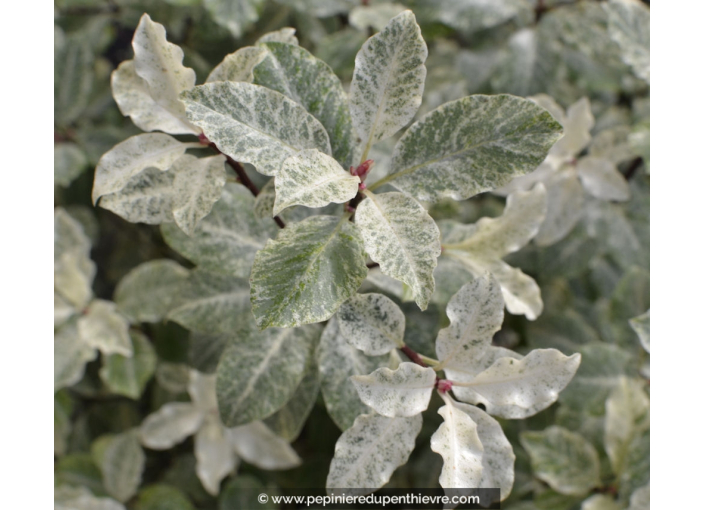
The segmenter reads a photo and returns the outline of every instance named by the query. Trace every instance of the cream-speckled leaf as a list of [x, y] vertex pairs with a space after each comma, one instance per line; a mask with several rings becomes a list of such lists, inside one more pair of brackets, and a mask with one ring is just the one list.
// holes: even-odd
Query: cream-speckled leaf
[[289, 27], [285, 27], [278, 30], [267, 33], [260, 37], [256, 42], [259, 43], [267, 43], [271, 42], [284, 43], [294, 45], [298, 45], [299, 41], [295, 35], [296, 29]]
[[256, 254], [250, 279], [252, 310], [259, 328], [278, 327], [294, 327], [299, 325], [319, 322], [329, 319], [345, 301], [353, 295], [362, 283], [367, 274], [362, 240], [354, 224], [350, 223], [346, 217], [315, 216], [282, 229], [275, 240], [269, 240], [264, 248]]
[[326, 484], [328, 492], [337, 492], [332, 489], [350, 489], [347, 493], [362, 494], [379, 488], [387, 483], [396, 468], [406, 463], [415, 446], [415, 440], [422, 427], [422, 416], [390, 418], [375, 414], [359, 416], [351, 427], [344, 432], [337, 441]]
[[550, 151], [550, 158], [556, 157], [566, 159], [577, 156], [591, 141], [591, 136], [590, 132], [594, 125], [595, 120], [591, 112], [591, 106], [588, 98], [584, 97], [568, 107], [562, 123], [564, 128], [564, 136], [558, 140]]
[[95, 273], [95, 264], [83, 254], [77, 251], [62, 253], [59, 260], [55, 261], [54, 266], [54, 293], [71, 309], [71, 313], [83, 310], [92, 297], [92, 283]]
[[312, 355], [308, 361], [308, 365], [305, 371], [304, 376], [294, 393], [285, 405], [275, 413], [263, 421], [274, 433], [288, 441], [294, 441], [300, 434], [317, 398], [320, 387], [320, 373], [316, 357]]
[[182, 255], [196, 264], [199, 268], [215, 273], [221, 273], [244, 278], [249, 276], [255, 253], [264, 247], [266, 240], [276, 235], [277, 227], [270, 218], [261, 219], [253, 213], [254, 199], [251, 194], [244, 186], [236, 184], [225, 184], [220, 200], [216, 202], [210, 214], [204, 218], [196, 228], [192, 236], [187, 235], [173, 224], [162, 225], [161, 230], [167, 244]]
[[54, 145], [54, 184], [59, 186], [66, 187], [84, 171], [88, 163], [85, 153], [74, 143], [59, 143]]
[[377, 413], [389, 417], [408, 417], [418, 414], [427, 409], [435, 384], [436, 376], [435, 371], [429, 367], [422, 367], [414, 363], [404, 362], [395, 371], [388, 368], [380, 368], [368, 375], [362, 375], [352, 376], [351, 379], [363, 403], [369, 406]]
[[302, 149], [317, 149], [327, 154], [331, 151], [328, 136], [323, 126], [299, 104], [279, 93], [261, 86], [240, 82], [215, 82], [196, 87], [182, 95], [190, 121], [201, 127], [210, 141], [215, 143], [221, 151], [238, 161], [253, 164], [260, 173], [273, 176], [278, 173], [284, 160]]
[[215, 334], [220, 333], [227, 333], [234, 334], [243, 326], [244, 318], [249, 316], [249, 286], [247, 280], [208, 272], [196, 268], [191, 274], [180, 290], [175, 296], [171, 310], [168, 314], [167, 318], [194, 332]]
[[259, 15], [263, 7], [264, 0], [204, 0], [204, 6], [210, 13], [214, 21], [229, 30], [233, 37], [238, 38], [242, 37], [243, 33], [255, 22], [259, 19]]
[[349, 343], [369, 356], [378, 356], [404, 346], [405, 317], [401, 309], [389, 298], [381, 294], [371, 293], [354, 296], [340, 307], [337, 316], [340, 332]]
[[108, 301], [96, 299], [89, 305], [85, 314], [78, 319], [78, 329], [81, 340], [91, 347], [99, 349], [104, 355], [115, 354], [120, 354], [124, 356], [133, 356], [132, 345], [128, 332], [129, 324], [125, 317], [118, 312], [115, 303]]
[[120, 434], [100, 437], [90, 448], [95, 462], [102, 472], [104, 486], [109, 495], [120, 501], [125, 502], [135, 495], [141, 482], [146, 458], [139, 441], [137, 430], [131, 430]]
[[544, 182], [547, 192], [547, 213], [538, 233], [533, 241], [539, 246], [547, 246], [553, 244], [562, 239], [574, 228], [583, 215], [584, 192], [576, 171], [573, 167], [568, 167], [551, 176]]
[[217, 392], [218, 406], [223, 423], [229, 427], [241, 425], [268, 417], [282, 407], [292, 396], [305, 375], [305, 370], [320, 334], [320, 328], [312, 325], [300, 328], [288, 329], [271, 328], [263, 331], [258, 331], [253, 327], [248, 331], [243, 333], [227, 347], [221, 358], [217, 371]]
[[579, 160], [576, 168], [581, 181], [585, 189], [594, 196], [605, 200], [624, 201], [630, 199], [630, 189], [627, 181], [614, 164], [609, 160], [587, 156]]
[[228, 439], [227, 431], [223, 427], [215, 415], [207, 415], [203, 424], [195, 435], [194, 440], [194, 452], [196, 459], [196, 474], [208, 493], [215, 496], [219, 493], [220, 482], [234, 470], [238, 463], [238, 459]]
[[459, 369], [473, 365], [477, 360], [483, 357], [485, 352], [491, 345], [493, 335], [500, 330], [504, 318], [503, 309], [503, 302], [499, 285], [495, 278], [489, 275], [479, 277], [462, 287], [448, 303], [446, 312], [451, 324], [439, 332], [436, 341], [436, 351], [438, 358], [444, 367]]
[[648, 485], [641, 487], [637, 489], [631, 494], [629, 506], [627, 510], [650, 510], [650, 485]]
[[178, 159], [185, 154], [186, 150], [195, 144], [185, 144], [168, 135], [161, 133], [146, 133], [144, 134], [136, 135], [118, 144], [102, 156], [96, 168], [92, 196], [94, 204], [102, 196], [122, 190], [131, 181], [129, 180], [150, 166], [165, 171]]
[[76, 486], [62, 485], [54, 489], [54, 510], [125, 510], [124, 505], [110, 498], [104, 497], [96, 497], [86, 488], [82, 486]]
[[140, 397], [147, 383], [154, 373], [157, 359], [156, 353], [147, 337], [143, 334], [136, 331], [130, 331], [133, 353], [132, 357], [126, 357], [119, 354], [113, 354], [104, 357], [102, 367], [99, 373], [101, 379], [112, 393], [125, 396], [136, 400]]
[[111, 211], [126, 220], [133, 223], [160, 224], [174, 222], [173, 209], [177, 198], [174, 189], [174, 183], [175, 173], [168, 171], [163, 171], [156, 168], [147, 168], [130, 179], [121, 190], [101, 197], [100, 202], [100, 207]]
[[284, 440], [275, 434], [261, 421], [256, 421], [249, 424], [227, 430], [229, 440], [240, 457], [249, 463], [261, 469], [270, 470], [280, 470], [289, 469], [300, 465], [301, 460], [291, 446]]
[[114, 294], [114, 299], [119, 311], [132, 322], [159, 322], [164, 318], [170, 309], [175, 294], [189, 276], [189, 271], [174, 261], [167, 259], [160, 259], [143, 263], [132, 270], [119, 281]]
[[503, 260], [480, 261], [477, 265], [479, 271], [489, 271], [497, 280], [501, 286], [506, 309], [514, 315], [525, 315], [528, 320], [534, 320], [543, 312], [543, 303], [540, 289], [535, 280], [517, 268], [512, 267]]
[[482, 478], [477, 488], [500, 488], [501, 500], [507, 498], [511, 491], [514, 481], [514, 463], [516, 459], [512, 446], [506, 437], [500, 424], [480, 408], [458, 402], [452, 402], [456, 408], [468, 414], [477, 427], [477, 433], [484, 449], [482, 457]]
[[521, 433], [521, 443], [528, 452], [535, 476], [544, 481], [554, 489], [562, 494], [580, 496], [584, 495], [601, 483], [599, 476], [599, 460], [597, 452], [593, 446], [582, 436], [557, 426], [552, 426], [542, 431], [533, 431]]
[[86, 363], [94, 359], [97, 355], [97, 351], [91, 346], [82, 341], [79, 335], [75, 322], [71, 321], [61, 326], [55, 334], [54, 339], [54, 390], [55, 392], [64, 387], [70, 386], [80, 381], [83, 376]]
[[222, 62], [213, 69], [207, 78], [206, 83], [225, 81], [242, 82], [253, 83], [253, 68], [258, 65], [267, 54], [266, 50], [259, 46], [248, 46], [239, 49], [225, 57]]
[[185, 155], [175, 161], [170, 171], [174, 172], [174, 193], [173, 216], [176, 224], [188, 235], [192, 235], [198, 223], [210, 212], [214, 205], [220, 198], [227, 178], [225, 168], [225, 156], [219, 155], [200, 159], [190, 155]]
[[388, 23], [393, 18], [408, 8], [396, 3], [382, 3], [373, 5], [359, 5], [353, 8], [349, 14], [349, 24], [360, 31], [365, 31], [370, 28], [377, 32], [382, 30]]
[[582, 502], [580, 510], [623, 510], [623, 506], [619, 503], [610, 495], [599, 494], [595, 494]]
[[623, 61], [630, 65], [638, 76], [650, 83], [650, 11], [645, 5], [635, 0], [610, 0], [604, 7], [608, 14], [608, 28], [609, 36], [621, 47], [621, 57]]
[[529, 100], [507, 95], [487, 96], [475, 95], [447, 103], [428, 114], [410, 127], [396, 145], [392, 159], [392, 174], [374, 184], [373, 189], [387, 182], [421, 200], [437, 201], [445, 197], [462, 200], [484, 191], [489, 191], [505, 185], [515, 177], [532, 171], [543, 161], [552, 145], [559, 137], [562, 128], [549, 113]]
[[275, 179], [276, 196], [273, 211], [273, 215], [278, 215], [283, 209], [295, 205], [301, 205], [312, 208], [324, 207], [332, 202], [343, 203], [352, 199], [358, 192], [360, 181], [359, 176], [354, 176], [344, 170], [335, 159], [317, 150], [313, 149], [302, 151], [286, 159]]
[[606, 414], [604, 426], [605, 434], [604, 445], [614, 471], [618, 476], [622, 472], [626, 456], [633, 439], [647, 430], [650, 426], [650, 400], [643, 387], [643, 382], [622, 376], [606, 402]]
[[[167, 41], [165, 28], [160, 24], [153, 22], [146, 12], [141, 18], [135, 32], [132, 44], [134, 51], [134, 71], [146, 83], [149, 94], [158, 105], [188, 126], [185, 115], [185, 108], [179, 98], [180, 93], [193, 87], [196, 81], [196, 76], [193, 70], [182, 65], [183, 51], [178, 46]], [[191, 125], [190, 133], [199, 133], [198, 129]]]
[[433, 272], [437, 264], [437, 259], [441, 252], [440, 231], [432, 218], [419, 202], [411, 197], [402, 193], [394, 192], [377, 195], [367, 192], [367, 198], [357, 207], [356, 220], [368, 254], [374, 261], [379, 263], [382, 272], [408, 285], [421, 311], [426, 309], [435, 286]]
[[480, 487], [483, 475], [483, 462], [484, 450], [478, 432], [478, 426], [469, 415], [460, 408], [449, 398], [445, 397], [446, 404], [437, 411], [443, 418], [443, 422], [431, 438], [430, 444], [433, 451], [440, 454], [443, 458], [443, 467], [439, 481], [441, 486], [446, 489], [465, 488], [476, 488]]
[[301, 105], [323, 125], [329, 135], [332, 155], [345, 169], [352, 165], [355, 141], [347, 98], [339, 79], [326, 63], [312, 55], [303, 48], [289, 44], [272, 42], [261, 46], [267, 50], [266, 55], [253, 71], [253, 83], [278, 91]]
[[157, 411], [147, 416], [141, 425], [139, 432], [141, 443], [146, 447], [157, 450], [166, 450], [181, 442], [187, 437], [195, 433], [200, 427], [203, 421], [203, 414], [194, 404], [182, 402], [166, 403]]
[[364, 160], [372, 145], [395, 134], [413, 118], [421, 103], [427, 69], [424, 64], [428, 51], [413, 13], [409, 9], [391, 19], [383, 30], [366, 41], [355, 58], [355, 67], [350, 89], [350, 109], [353, 124], [357, 134], [361, 139]]
[[367, 356], [345, 340], [340, 331], [337, 317], [333, 317], [328, 323], [321, 337], [317, 355], [321, 379], [321, 390], [328, 413], [333, 420], [342, 431], [348, 429], [359, 415], [371, 412], [371, 408], [362, 403], [349, 376], [360, 375], [366, 375], [387, 364], [389, 356]]
[[[569, 357], [554, 349], [536, 349], [520, 360], [509, 357], [499, 358], [488, 368], [472, 378], [459, 378], [460, 384], [453, 386], [453, 392], [459, 400], [474, 404], [484, 404], [488, 413], [507, 419], [521, 419], [526, 418], [546, 408], [557, 400], [559, 392], [565, 388], [576, 372], [581, 360], [580, 354], [576, 353]], [[453, 373], [450, 377], [457, 377], [460, 373]]]
[[636, 332], [644, 349], [648, 352], [650, 352], [650, 310], [641, 315], [633, 318], [628, 321], [634, 331]]
[[81, 224], [75, 219], [63, 208], [57, 207], [54, 212], [54, 264], [61, 263], [62, 258], [69, 254], [70, 257], [76, 257], [77, 270], [79, 270], [91, 283], [95, 272], [94, 263], [89, 259], [90, 254], [91, 244], [90, 240], [87, 236]]
[[276, 197], [275, 186], [275, 178], [271, 178], [267, 182], [260, 190], [259, 194], [254, 199], [254, 215], [258, 218], [273, 218], [273, 208]]

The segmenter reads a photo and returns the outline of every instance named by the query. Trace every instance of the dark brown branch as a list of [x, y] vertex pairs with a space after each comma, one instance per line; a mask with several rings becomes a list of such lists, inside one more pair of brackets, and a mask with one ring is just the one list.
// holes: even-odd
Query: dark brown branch
[[372, 268], [379, 267], [379, 264], [375, 262], [371, 262], [366, 264], [366, 267], [370, 269]]
[[643, 162], [643, 157], [638, 157], [633, 160], [627, 169], [625, 173], [625, 179], [630, 180], [632, 179]]

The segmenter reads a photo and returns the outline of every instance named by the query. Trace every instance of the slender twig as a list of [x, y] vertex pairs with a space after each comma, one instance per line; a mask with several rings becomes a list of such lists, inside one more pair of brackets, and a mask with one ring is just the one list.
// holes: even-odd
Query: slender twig
[[632, 161], [625, 173], [625, 179], [630, 180], [632, 179], [643, 162], [643, 157], [638, 157]]
[[423, 367], [428, 367], [428, 365], [422, 360], [421, 356], [412, 349], [406, 345], [400, 349], [411, 361]]

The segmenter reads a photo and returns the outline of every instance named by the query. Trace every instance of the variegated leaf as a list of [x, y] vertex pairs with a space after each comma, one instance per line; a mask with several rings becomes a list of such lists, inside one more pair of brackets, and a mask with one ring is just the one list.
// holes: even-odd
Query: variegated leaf
[[415, 440], [422, 426], [422, 416], [390, 418], [375, 414], [359, 416], [351, 427], [344, 432], [337, 441], [326, 484], [328, 492], [335, 492], [335, 489], [349, 489], [348, 493], [360, 494], [372, 491], [386, 484], [397, 467], [406, 463], [415, 446]]
[[278, 215], [283, 209], [295, 205], [301, 205], [312, 208], [324, 207], [332, 202], [343, 203], [352, 199], [358, 192], [360, 180], [358, 176], [354, 176], [343, 169], [335, 159], [315, 149], [300, 152], [286, 159], [275, 179], [276, 196], [273, 211], [273, 215]]
[[331, 151], [328, 136], [323, 126], [299, 104], [279, 93], [260, 86], [242, 82], [215, 82], [196, 87], [182, 95], [189, 120], [203, 129], [208, 139], [216, 144], [221, 151], [238, 161], [253, 164], [261, 174], [276, 175], [285, 159], [301, 150], [316, 149], [327, 154]]
[[576, 167], [577, 172], [584, 187], [589, 193], [598, 198], [605, 200], [624, 201], [630, 199], [630, 189], [627, 181], [614, 164], [608, 160], [605, 159], [588, 156], [579, 160]]
[[172, 223], [174, 221], [173, 212], [175, 204], [178, 199], [174, 189], [175, 172], [163, 171], [156, 168], [147, 168], [130, 179], [122, 190], [100, 197], [100, 207], [111, 211], [129, 222], [152, 224]]
[[558, 140], [550, 151], [550, 158], [560, 158], [558, 161], [572, 158], [577, 156], [584, 148], [588, 146], [591, 139], [591, 130], [594, 126], [595, 120], [591, 112], [591, 106], [588, 98], [584, 97], [573, 104], [569, 106], [564, 116], [560, 121], [564, 128], [564, 136]]
[[408, 8], [400, 4], [394, 3], [379, 3], [381, 4], [369, 5], [362, 4], [355, 7], [350, 11], [349, 18], [350, 25], [361, 31], [365, 31], [370, 28], [377, 32], [383, 30], [390, 20], [401, 13]]
[[358, 415], [372, 412], [370, 408], [362, 403], [349, 376], [369, 374], [376, 369], [386, 365], [388, 361], [388, 356], [367, 356], [347, 342], [341, 334], [337, 317], [333, 317], [329, 320], [321, 338], [317, 354], [321, 380], [321, 392], [329, 415], [341, 430], [349, 429]]
[[229, 30], [232, 36], [239, 39], [250, 26], [259, 19], [259, 14], [263, 8], [264, 0], [204, 0], [204, 6], [209, 11], [215, 22]]
[[296, 29], [289, 27], [285, 27], [278, 30], [267, 33], [257, 39], [256, 43], [267, 43], [271, 42], [284, 43], [294, 45], [298, 45], [299, 43], [297, 38], [295, 35]]
[[105, 497], [97, 497], [92, 494], [90, 490], [82, 486], [61, 485], [54, 489], [54, 510], [125, 510], [125, 506], [111, 498]]
[[528, 452], [535, 476], [544, 481], [551, 487], [562, 494], [580, 496], [587, 494], [591, 489], [600, 485], [599, 470], [599, 459], [596, 449], [580, 435], [557, 426], [552, 426], [542, 431], [522, 432], [521, 437], [521, 443]]
[[95, 462], [99, 467], [103, 476], [103, 483], [108, 494], [120, 501], [125, 502], [135, 495], [140, 484], [145, 464], [146, 457], [139, 442], [137, 430], [131, 430], [120, 434], [100, 437], [91, 447], [92, 454]]
[[174, 201], [173, 216], [176, 223], [187, 235], [192, 235], [199, 221], [209, 213], [215, 203], [219, 200], [226, 181], [226, 174], [224, 166], [225, 160], [224, 156], [220, 155], [200, 159], [189, 155], [185, 155], [175, 161], [171, 169], [174, 174]]
[[219, 493], [220, 482], [235, 469], [239, 461], [228, 439], [227, 431], [222, 425], [216, 415], [210, 414], [205, 416], [204, 422], [194, 437], [194, 452], [196, 459], [196, 474], [208, 493], [215, 496]]
[[630, 65], [637, 75], [649, 83], [650, 79], [650, 11], [645, 5], [635, 0], [611, 0], [603, 6], [608, 14], [608, 29], [609, 35], [620, 46], [622, 60]]
[[601, 494], [596, 494], [583, 501], [580, 510], [623, 510], [623, 506], [615, 500], [613, 496]]
[[156, 353], [149, 340], [145, 335], [136, 331], [130, 331], [133, 354], [130, 358], [117, 354], [107, 355], [103, 361], [103, 365], [99, 373], [101, 379], [112, 393], [125, 396], [136, 400], [140, 397], [147, 383], [154, 374], [157, 358]]
[[358, 4], [358, 0], [281, 0], [279, 3], [289, 6], [305, 14], [322, 18], [329, 17], [334, 15], [348, 12], [353, 7]]
[[633, 318], [628, 321], [634, 331], [636, 332], [644, 349], [648, 352], [650, 352], [650, 309], [647, 312], [639, 316]]
[[108, 301], [96, 299], [88, 306], [86, 313], [78, 319], [78, 331], [82, 341], [87, 345], [99, 349], [104, 355], [117, 354], [129, 357], [133, 355], [132, 344], [128, 332], [129, 324], [125, 317], [118, 312], [115, 303]]
[[403, 282], [409, 286], [415, 300], [421, 310], [426, 309], [435, 286], [433, 272], [437, 264], [437, 259], [441, 252], [440, 232], [434, 221], [421, 204], [411, 197], [402, 193], [395, 192], [376, 195], [367, 191], [367, 199], [360, 204], [356, 212], [356, 220], [368, 254], [374, 261], [379, 263], [381, 271], [385, 274]]
[[247, 462], [261, 469], [270, 470], [279, 470], [290, 469], [301, 464], [301, 460], [293, 448], [284, 440], [275, 434], [263, 423], [258, 420], [249, 424], [227, 430], [228, 438], [238, 455]]
[[78, 119], [88, 106], [94, 86], [95, 74], [93, 68], [95, 64], [95, 56], [88, 40], [83, 36], [63, 37], [63, 44], [55, 48], [54, 75], [54, 116], [56, 124], [66, 126]]
[[55, 392], [64, 387], [68, 387], [80, 381], [83, 376], [86, 363], [96, 358], [97, 352], [95, 348], [87, 344], [80, 338], [75, 321], [71, 321], [61, 326], [55, 333], [54, 340], [54, 390]]
[[[69, 308], [66, 318], [77, 311], [82, 311], [92, 298], [92, 284], [96, 269], [94, 263], [83, 254], [78, 251], [70, 251], [62, 254], [54, 264], [54, 295]], [[63, 314], [59, 310], [59, 315]]]
[[157, 450], [166, 450], [181, 442], [187, 437], [195, 433], [200, 427], [203, 421], [203, 412], [192, 403], [180, 402], [172, 402], [164, 405], [157, 411], [147, 416], [139, 428], [140, 442], [146, 447]]
[[541, 226], [539, 231], [534, 240], [538, 246], [547, 246], [553, 244], [562, 239], [574, 228], [583, 215], [584, 193], [583, 188], [579, 181], [576, 170], [572, 167], [567, 167], [554, 174], [544, 181], [547, 192], [547, 210], [544, 221]]
[[559, 392], [566, 387], [576, 372], [581, 360], [580, 354], [576, 353], [569, 357], [554, 349], [537, 349], [532, 351], [525, 358], [502, 357], [496, 360], [490, 367], [473, 377], [458, 371], [447, 371], [448, 377], [459, 384], [453, 385], [453, 392], [459, 400], [473, 404], [484, 404], [488, 413], [506, 419], [522, 419], [533, 415], [549, 406], [557, 400]]
[[622, 376], [606, 402], [606, 415], [604, 425], [604, 445], [614, 471], [618, 477], [622, 473], [628, 451], [635, 437], [650, 428], [650, 400], [643, 388], [642, 382]]
[[427, 409], [435, 385], [436, 377], [435, 371], [429, 367], [422, 367], [414, 363], [404, 362], [395, 371], [388, 368], [381, 368], [368, 375], [362, 375], [352, 376], [351, 379], [356, 388], [361, 400], [379, 414], [389, 417], [409, 417], [418, 414]]
[[363, 244], [355, 226], [346, 217], [314, 216], [281, 230], [275, 240], [269, 240], [264, 248], [256, 254], [250, 279], [252, 310], [259, 328], [278, 327], [292, 327], [327, 320], [336, 312], [340, 305], [352, 296], [362, 283], [367, 273]]
[[368, 294], [356, 295], [342, 305], [337, 315], [340, 333], [350, 344], [359, 349], [369, 356], [378, 356], [404, 346], [405, 317], [401, 309], [389, 298], [381, 294]]
[[249, 191], [243, 186], [235, 184], [226, 184], [219, 201], [215, 203], [209, 215], [204, 218], [196, 228], [191, 237], [187, 235], [173, 224], [162, 224], [161, 231], [167, 244], [200, 267], [208, 272], [221, 273], [244, 278], [249, 276], [255, 253], [264, 247], [266, 240], [276, 235], [277, 227], [271, 219], [260, 219], [253, 213], [254, 199]]
[[223, 423], [229, 427], [241, 425], [268, 417], [282, 407], [292, 396], [305, 374], [305, 369], [311, 357], [320, 332], [319, 327], [307, 326], [302, 328], [286, 329], [271, 328], [260, 332], [253, 328], [242, 334], [227, 347], [221, 358], [217, 372], [217, 392], [218, 406]]
[[421, 200], [437, 201], [445, 197], [462, 200], [484, 191], [489, 191], [505, 185], [515, 177], [532, 171], [544, 160], [550, 148], [560, 135], [561, 127], [548, 112], [529, 100], [507, 95], [487, 96], [475, 95], [447, 103], [423, 117], [406, 131], [394, 149], [391, 174], [373, 185], [370, 189], [389, 183]]
[[323, 125], [329, 136], [333, 157], [345, 168], [353, 164], [353, 156], [355, 145], [352, 122], [346, 96], [339, 79], [327, 64], [312, 55], [303, 48], [281, 42], [271, 42], [261, 46], [266, 49], [266, 54], [253, 70], [253, 82], [279, 92], [301, 105]]
[[515, 17], [531, 7], [521, 0], [493, 0], [489, 2], [482, 0], [442, 0], [438, 2], [430, 2], [430, 6], [435, 7], [437, 11], [436, 15], [441, 22], [460, 31], [464, 35], [470, 35], [483, 29], [497, 26]]
[[159, 322], [165, 317], [171, 308], [171, 304], [177, 291], [188, 277], [189, 271], [174, 261], [167, 259], [161, 259], [143, 263], [132, 270], [118, 283], [114, 295], [114, 299], [119, 311], [133, 322]]
[[84, 152], [74, 143], [59, 143], [54, 145], [54, 184], [59, 186], [66, 187], [72, 183], [85, 169], [88, 164], [87, 158]]
[[413, 118], [421, 103], [426, 75], [426, 68], [424, 64], [428, 54], [427, 47], [421, 35], [419, 27], [412, 12], [408, 10], [391, 19], [382, 31], [365, 42], [355, 60], [355, 68], [350, 88], [350, 111], [355, 129], [362, 142], [364, 161], [372, 145], [395, 134]]
[[648, 484], [639, 488], [632, 492], [629, 502], [629, 506], [627, 510], [650, 510], [650, 485]]
[[211, 72], [207, 78], [206, 83], [225, 81], [242, 82], [253, 83], [253, 68], [260, 63], [267, 54], [267, 51], [262, 46], [246, 46], [226, 56], [221, 63], [216, 66]]

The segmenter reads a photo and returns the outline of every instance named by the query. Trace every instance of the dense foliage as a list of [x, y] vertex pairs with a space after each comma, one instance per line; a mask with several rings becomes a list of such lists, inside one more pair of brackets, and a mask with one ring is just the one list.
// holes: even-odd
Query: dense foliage
[[55, 33], [54, 403], [55, 509], [264, 508], [244, 487], [274, 494], [283, 488], [497, 487], [506, 509], [649, 509], [649, 6], [641, 1], [413, 0], [401, 3], [348, 0], [55, 0]]

